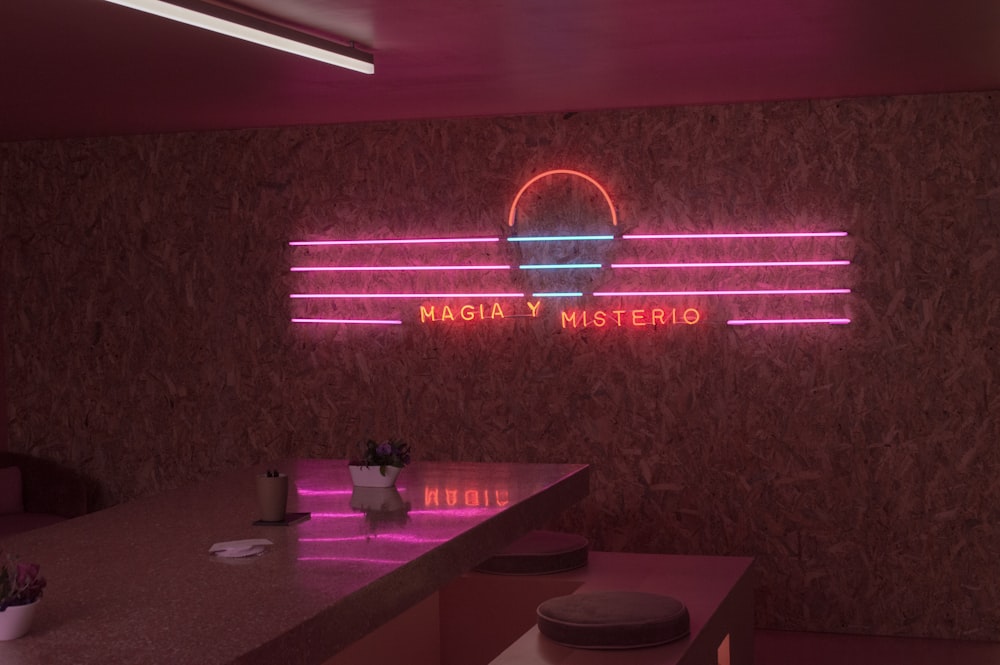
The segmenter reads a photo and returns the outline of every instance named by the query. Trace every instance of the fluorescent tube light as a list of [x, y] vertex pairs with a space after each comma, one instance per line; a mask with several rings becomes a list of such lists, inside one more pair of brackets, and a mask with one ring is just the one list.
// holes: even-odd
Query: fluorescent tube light
[[248, 15], [213, 5], [185, 0], [105, 0], [112, 3], [261, 45], [366, 74], [374, 74], [374, 59], [372, 55], [357, 49], [304, 33]]

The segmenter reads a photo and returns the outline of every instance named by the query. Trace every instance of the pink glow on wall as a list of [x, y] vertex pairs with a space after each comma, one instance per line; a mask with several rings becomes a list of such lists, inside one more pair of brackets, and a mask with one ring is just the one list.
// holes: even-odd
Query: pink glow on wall
[[563, 174], [578, 177], [592, 184], [600, 191], [610, 210], [612, 223], [613, 226], [617, 226], [618, 221], [615, 209], [607, 190], [593, 178], [579, 171], [563, 169], [556, 169], [544, 172], [530, 179], [517, 193], [513, 201], [508, 214], [508, 226], [513, 227], [515, 223], [517, 206], [521, 198], [527, 189], [540, 180], [555, 175]]

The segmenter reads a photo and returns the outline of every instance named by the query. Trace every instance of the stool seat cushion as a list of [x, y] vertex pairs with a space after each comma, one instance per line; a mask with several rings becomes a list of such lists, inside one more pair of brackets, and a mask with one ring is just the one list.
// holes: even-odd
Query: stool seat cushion
[[540, 604], [537, 609], [537, 626], [542, 635], [556, 642], [567, 646], [592, 649], [625, 649], [660, 645], [683, 638], [690, 633], [690, 622], [687, 608], [680, 600], [664, 595], [631, 591], [603, 591], [555, 597]]
[[589, 541], [585, 537], [575, 534], [554, 531], [536, 530], [528, 533], [500, 552], [478, 566], [475, 571], [487, 573], [509, 575], [544, 575], [576, 569], [586, 565], [588, 558]]

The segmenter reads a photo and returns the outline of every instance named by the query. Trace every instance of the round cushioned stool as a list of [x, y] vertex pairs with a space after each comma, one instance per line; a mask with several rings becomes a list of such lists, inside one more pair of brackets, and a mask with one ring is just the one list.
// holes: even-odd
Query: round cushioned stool
[[688, 636], [690, 629], [689, 614], [683, 602], [669, 596], [633, 591], [608, 591], [575, 594], [551, 598], [537, 607], [537, 626], [542, 635], [565, 646], [593, 649], [624, 649], [653, 646], [667, 643]]
[[530, 532], [499, 553], [479, 565], [475, 570], [479, 572], [507, 575], [542, 575], [566, 571], [582, 567], [587, 564], [589, 541], [581, 535], [552, 531], [537, 530]]

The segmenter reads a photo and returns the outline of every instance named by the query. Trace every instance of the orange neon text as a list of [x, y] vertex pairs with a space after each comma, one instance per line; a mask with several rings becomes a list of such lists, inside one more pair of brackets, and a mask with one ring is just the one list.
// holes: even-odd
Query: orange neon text
[[585, 309], [570, 311], [562, 311], [561, 316], [562, 328], [611, 327], [638, 327], [680, 324], [694, 325], [701, 321], [702, 315], [698, 309], [688, 308], [681, 310], [674, 308], [646, 308], [642, 309], [590, 310]]
[[502, 304], [494, 301], [492, 304], [482, 303], [476, 305], [468, 304], [459, 306], [455, 305], [420, 305], [420, 323], [435, 322], [442, 322], [500, 320], [514, 316], [527, 316], [537, 318], [541, 302], [537, 301], [533, 303], [529, 301], [527, 305], [527, 314], [519, 314], [512, 309], [505, 310]]

